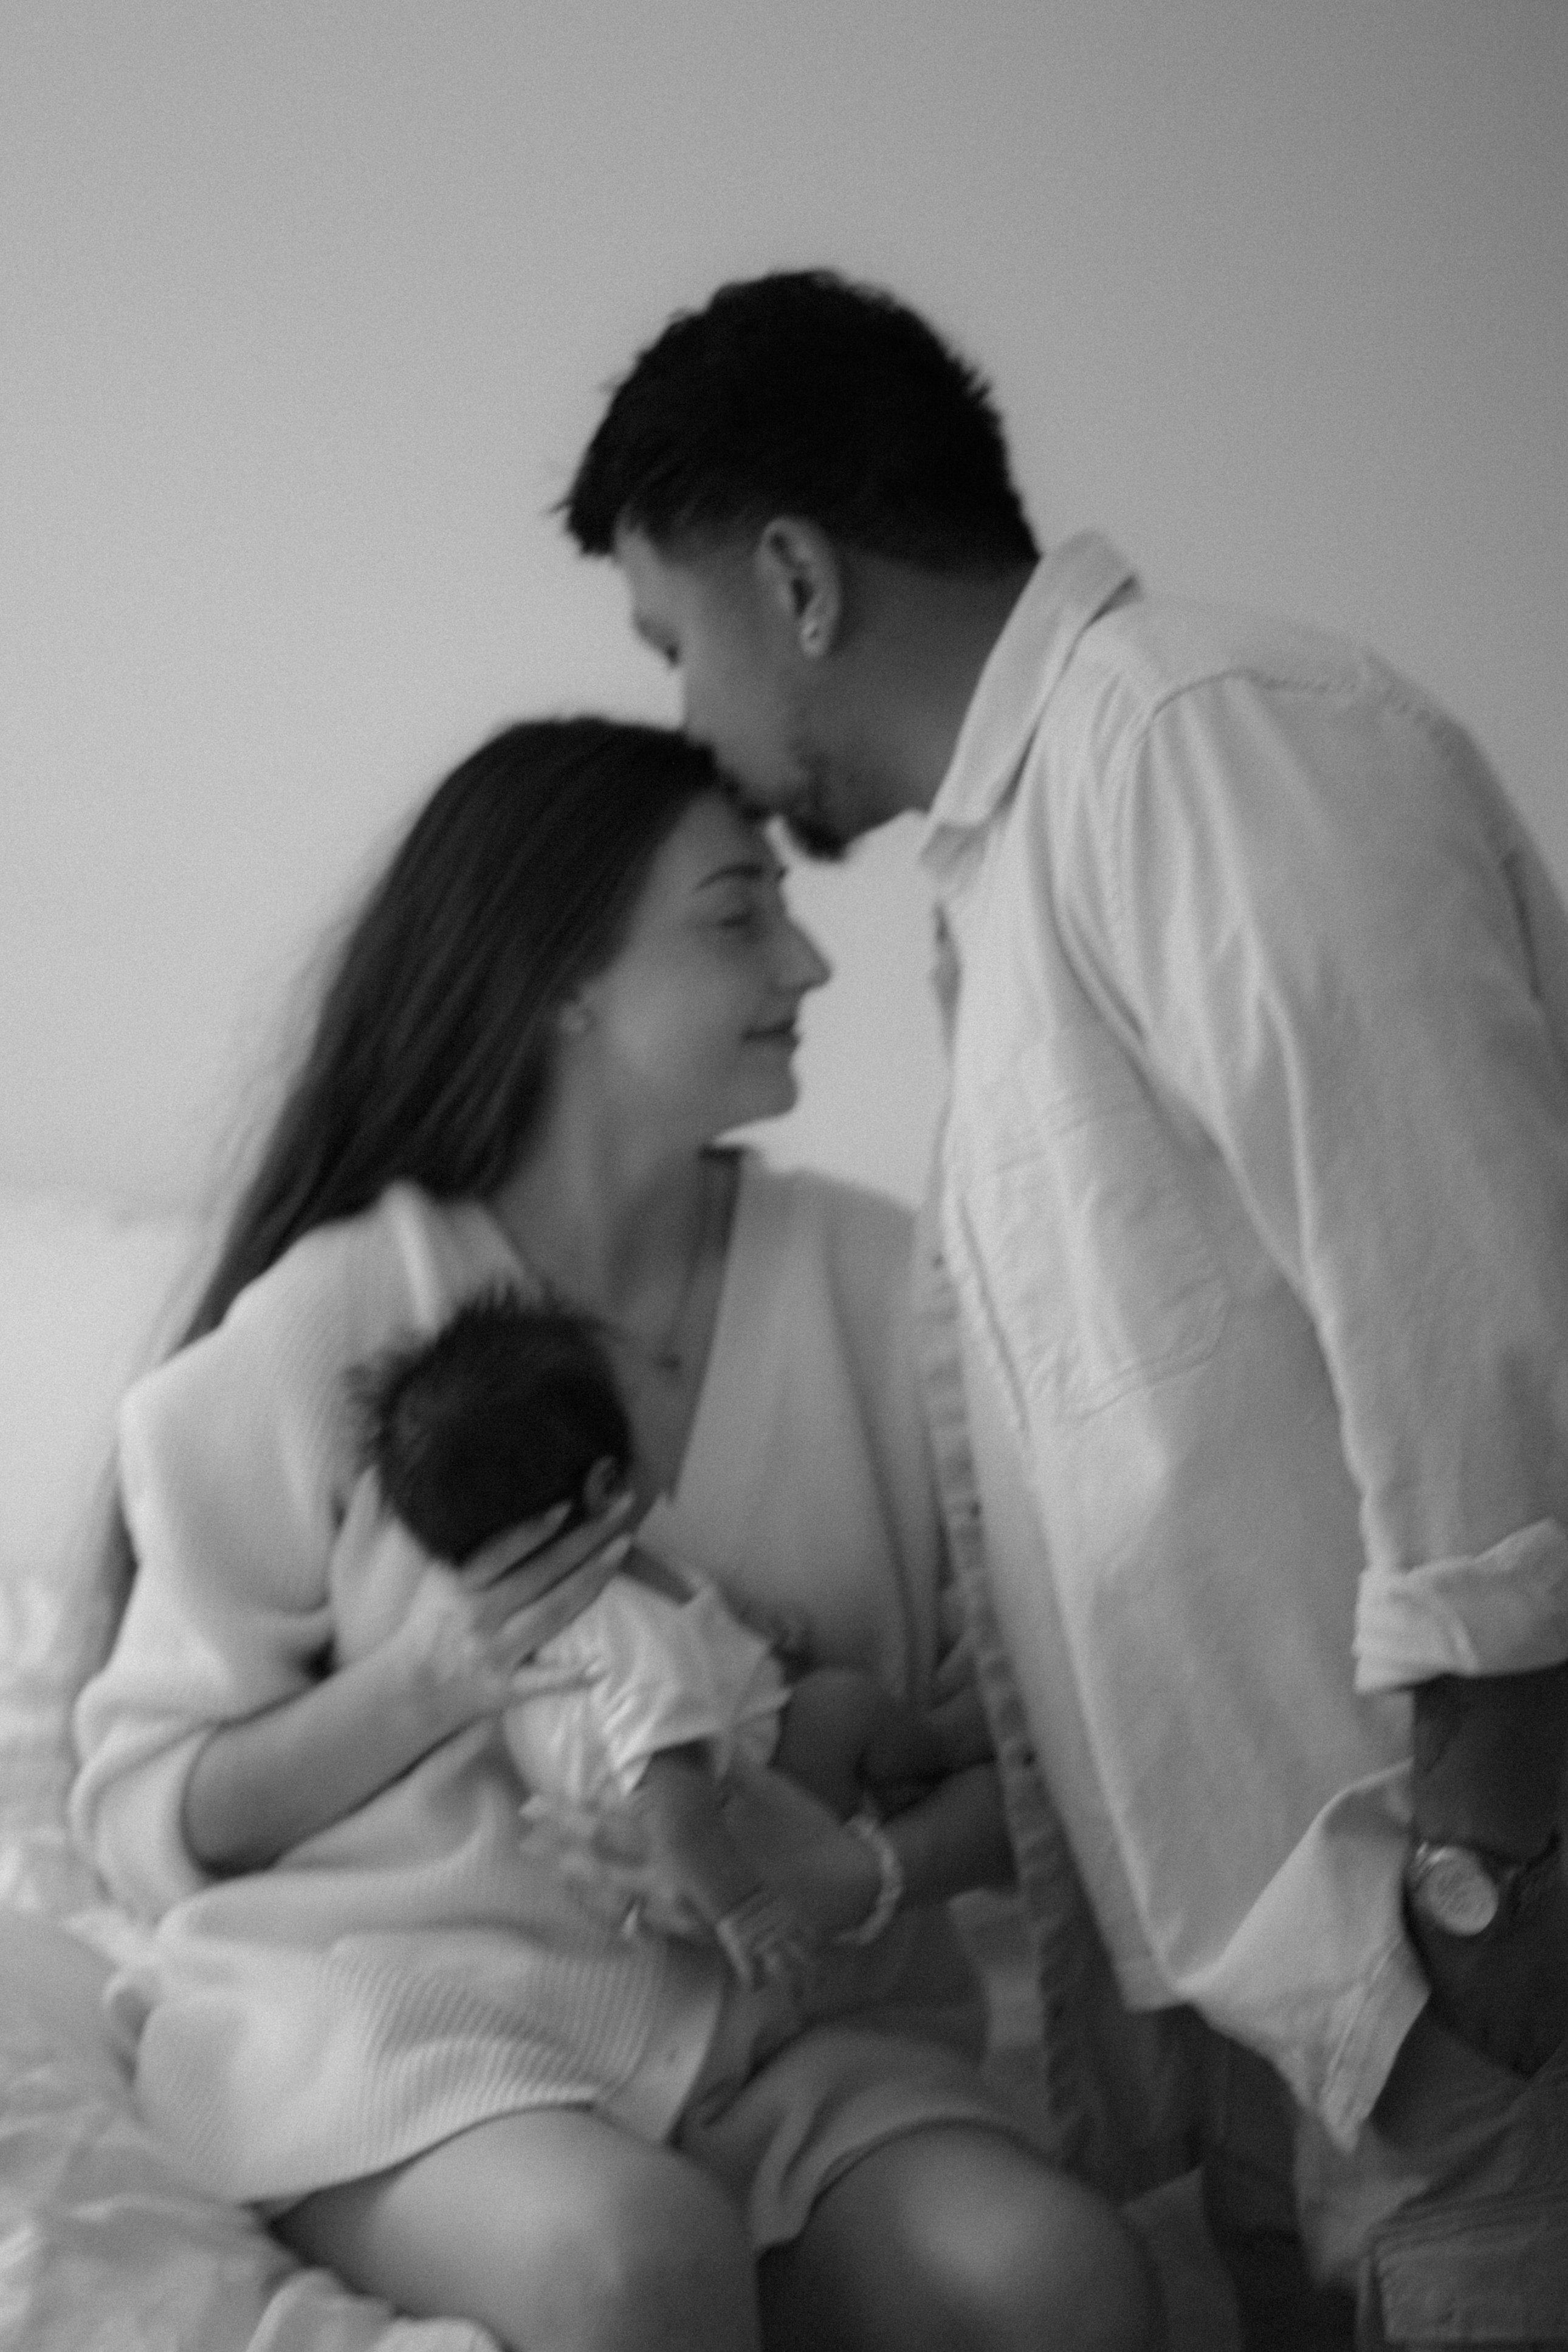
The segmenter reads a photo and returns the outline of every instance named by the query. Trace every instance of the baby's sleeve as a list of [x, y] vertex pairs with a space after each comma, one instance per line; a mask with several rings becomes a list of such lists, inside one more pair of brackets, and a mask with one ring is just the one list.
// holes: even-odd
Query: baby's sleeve
[[614, 1578], [597, 1600], [541, 1655], [553, 1663], [570, 1654], [584, 1670], [581, 1687], [531, 1697], [510, 1710], [506, 1719], [507, 1740], [521, 1774], [531, 1790], [584, 1806], [612, 1802], [634, 1793], [653, 1754], [695, 1744], [709, 1748], [716, 1774], [722, 1777], [739, 1749], [753, 1762], [766, 1762], [776, 1746], [778, 1717], [788, 1695], [784, 1678], [766, 1643], [739, 1622], [713, 1586], [700, 1582], [687, 1601], [674, 1601], [624, 1575]]

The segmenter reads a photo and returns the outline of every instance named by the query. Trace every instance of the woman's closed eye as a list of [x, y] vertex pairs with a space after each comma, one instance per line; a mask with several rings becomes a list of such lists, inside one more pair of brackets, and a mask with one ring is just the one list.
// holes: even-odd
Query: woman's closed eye
[[725, 877], [721, 888], [715, 893], [709, 918], [716, 929], [742, 935], [761, 936], [773, 925], [787, 919], [781, 878], [761, 872], [752, 877]]

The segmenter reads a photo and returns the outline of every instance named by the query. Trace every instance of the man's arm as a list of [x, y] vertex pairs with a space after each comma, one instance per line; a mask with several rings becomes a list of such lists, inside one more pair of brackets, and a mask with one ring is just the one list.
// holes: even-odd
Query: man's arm
[[[1393, 688], [1279, 694], [1228, 677], [1173, 699], [1127, 768], [1100, 841], [1110, 972], [1162, 1078], [1185, 1099], [1229, 1165], [1258, 1235], [1309, 1311], [1334, 1383], [1346, 1464], [1361, 1494], [1368, 1557], [1357, 1605], [1356, 1686], [1365, 1696], [1408, 1689], [1414, 1706], [1413, 1839], [1479, 1848], [1501, 1865], [1542, 1854], [1557, 1827], [1568, 1727], [1568, 1097], [1563, 1046], [1536, 990], [1537, 947], [1500, 845], [1508, 830], [1486, 770], [1460, 733]], [[1442, 2013], [1473, 2044], [1527, 2072], [1568, 2030], [1568, 1898], [1547, 1865], [1531, 1903], [1479, 1937], [1445, 1935], [1409, 1906], [1412, 1932]]]
[[[1414, 1688], [1413, 1830], [1417, 1841], [1476, 1849], [1510, 1863], [1529, 1862], [1547, 1849], [1559, 1832], [1564, 1765], [1568, 1759], [1568, 1665], [1518, 1675], [1478, 1677], [1438, 1676]], [[1410, 1925], [1440, 2013], [1470, 2044], [1521, 2075], [1532, 2073], [1568, 2034], [1568, 1886], [1559, 1861], [1542, 1898], [1478, 1936], [1445, 1933], [1417, 1903], [1410, 1906]]]
[[1540, 1853], [1558, 1825], [1563, 1769], [1568, 1758], [1568, 1664], [1523, 1674], [1479, 1677], [1438, 1676], [1415, 1687], [1414, 1805], [1415, 1832], [1420, 1838], [1483, 1847], [1519, 1861]]

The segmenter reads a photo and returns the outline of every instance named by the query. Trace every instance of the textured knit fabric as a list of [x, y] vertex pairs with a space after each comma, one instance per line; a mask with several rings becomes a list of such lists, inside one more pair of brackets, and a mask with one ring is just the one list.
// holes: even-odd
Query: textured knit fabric
[[1409, 1810], [1407, 1685], [1440, 1671], [1505, 1674], [1568, 1657], [1568, 921], [1497, 782], [1456, 725], [1368, 654], [1310, 631], [1149, 599], [1105, 541], [1084, 538], [1047, 557], [1016, 604], [980, 679], [922, 845], [958, 963], [951, 1099], [940, 1163], [939, 1248], [957, 1296], [969, 1436], [986, 1532], [988, 1591], [1037, 1754], [1127, 2001], [1142, 2009], [1183, 2002], [1264, 2055], [1342, 2141], [1365, 2119], [1427, 1990], [1401, 1926], [1400, 1881]]
[[[517, 1834], [521, 1787], [497, 1727], [479, 1725], [446, 1742], [376, 1797], [262, 1873], [209, 1883], [181, 1838], [181, 1797], [193, 1758], [210, 1728], [304, 1689], [326, 1656], [348, 1657], [384, 1634], [384, 1546], [409, 1545], [358, 1475], [343, 1373], [396, 1339], [437, 1327], [463, 1298], [523, 1276], [498, 1225], [480, 1205], [441, 1205], [400, 1187], [363, 1217], [310, 1234], [237, 1299], [222, 1327], [134, 1388], [121, 1415], [122, 1481], [140, 1569], [114, 1655], [79, 1701], [76, 1829], [120, 1898], [161, 1921], [154, 1964], [118, 1979], [114, 2011], [136, 2053], [144, 2112], [210, 2186], [236, 2198], [279, 2200], [381, 2168], [483, 2117], [537, 2104], [590, 2104], [651, 2137], [668, 2134], [697, 2074], [721, 2000], [723, 1964], [707, 1949], [609, 1934], [534, 1862]], [[859, 1664], [917, 1702], [926, 1692], [935, 1648], [941, 1542], [913, 1378], [908, 1321], [909, 1220], [894, 1206], [810, 1175], [776, 1176], [745, 1162], [707, 1378], [671, 1507], [684, 1556], [759, 1609], [804, 1612], [823, 1662]], [[839, 2005], [917, 2009], [926, 1979], [950, 1985], [952, 1945], [944, 1914], [930, 1910], [835, 1975]]]

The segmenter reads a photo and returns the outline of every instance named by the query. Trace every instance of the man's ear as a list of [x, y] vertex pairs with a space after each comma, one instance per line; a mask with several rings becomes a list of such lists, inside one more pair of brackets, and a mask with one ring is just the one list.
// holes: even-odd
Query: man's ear
[[756, 575], [777, 620], [788, 630], [803, 659], [817, 661], [836, 648], [843, 625], [845, 583], [839, 558], [827, 533], [807, 519], [784, 516], [773, 519], [759, 535], [752, 556]]

